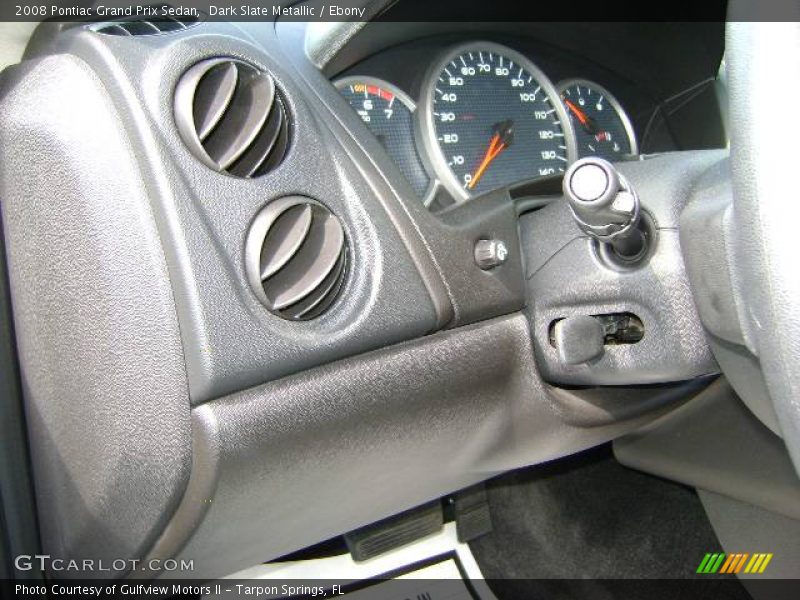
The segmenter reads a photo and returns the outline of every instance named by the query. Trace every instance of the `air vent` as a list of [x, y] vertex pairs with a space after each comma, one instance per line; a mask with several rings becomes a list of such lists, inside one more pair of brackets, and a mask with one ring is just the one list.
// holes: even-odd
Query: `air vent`
[[248, 279], [256, 295], [268, 309], [284, 318], [292, 320], [309, 320], [324, 313], [337, 297], [343, 285], [347, 271], [347, 250], [343, 228], [337, 217], [321, 204], [309, 198], [294, 196], [272, 201], [254, 219], [247, 237], [245, 252], [245, 263]]
[[93, 29], [100, 34], [128, 37], [132, 36], [153, 35], [170, 32], [181, 31], [199, 23], [198, 17], [187, 16], [178, 18], [164, 15], [161, 6], [155, 8], [159, 17], [151, 19], [120, 20], [103, 23]]
[[226, 58], [216, 58], [203, 61], [190, 68], [179, 81], [175, 95], [175, 118], [181, 137], [195, 156], [212, 169], [245, 178], [261, 176], [273, 169], [284, 159], [289, 143], [289, 123], [284, 103], [270, 75], [242, 61]]

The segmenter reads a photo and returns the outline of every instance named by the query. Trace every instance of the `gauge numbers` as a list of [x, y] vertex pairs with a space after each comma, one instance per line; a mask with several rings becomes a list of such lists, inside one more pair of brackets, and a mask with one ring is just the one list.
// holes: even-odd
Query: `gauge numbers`
[[386, 81], [367, 77], [349, 77], [337, 81], [335, 85], [382, 145], [411, 185], [419, 198], [424, 199], [427, 195], [430, 179], [422, 163], [416, 148], [414, 134], [414, 120], [415, 104], [404, 92]]
[[608, 90], [593, 82], [581, 79], [562, 81], [557, 87], [571, 119], [577, 142], [579, 157], [597, 156], [610, 161], [621, 160], [638, 152], [634, 131], [630, 120], [620, 104]]
[[432, 71], [423, 94], [425, 110], [423, 132], [427, 149], [432, 157], [434, 168], [442, 181], [456, 198], [462, 200], [524, 179], [548, 176], [564, 172], [574, 156], [574, 142], [564, 109], [552, 84], [529, 60], [512, 50], [495, 44], [480, 42], [453, 49]]

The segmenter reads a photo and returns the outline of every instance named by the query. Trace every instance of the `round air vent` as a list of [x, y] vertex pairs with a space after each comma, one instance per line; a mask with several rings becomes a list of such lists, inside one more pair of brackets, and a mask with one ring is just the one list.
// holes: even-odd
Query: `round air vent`
[[284, 318], [294, 320], [308, 320], [320, 315], [333, 303], [342, 288], [347, 270], [347, 252], [344, 231], [338, 218], [320, 203], [306, 197], [294, 196], [272, 201], [254, 219], [246, 240], [245, 265], [249, 282], [257, 296], [268, 309]]
[[212, 169], [245, 178], [261, 176], [274, 168], [284, 159], [289, 143], [289, 124], [286, 109], [272, 78], [269, 74], [241, 61], [228, 58], [212, 58], [194, 65], [181, 78], [175, 91], [175, 118], [181, 137], [195, 156]]

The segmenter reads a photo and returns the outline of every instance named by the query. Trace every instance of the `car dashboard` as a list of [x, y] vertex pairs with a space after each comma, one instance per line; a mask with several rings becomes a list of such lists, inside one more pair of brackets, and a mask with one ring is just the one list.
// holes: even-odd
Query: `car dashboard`
[[[431, 24], [375, 23], [369, 25], [325, 71], [424, 204], [435, 212], [515, 181], [535, 180], [561, 174], [577, 158], [594, 155], [612, 161], [637, 160], [643, 155], [679, 150], [719, 148], [727, 145], [716, 72], [722, 56], [722, 32], [719, 24], [693, 23], [671, 28], [641, 24], [578, 23], [557, 27], [552, 24], [483, 24]], [[679, 60], [675, 54], [692, 54], [692, 61]]]
[[[204, 577], [218, 577], [304, 548], [520, 467], [564, 457], [635, 430], [707, 385], [719, 372], [702, 330], [682, 262], [677, 220], [695, 179], [724, 158], [727, 140], [717, 78], [723, 51], [723, 24], [368, 22], [315, 51], [313, 25], [292, 21], [234, 23], [210, 19], [156, 32], [142, 22], [42, 23], [33, 35], [23, 61], [6, 72], [0, 101], [0, 192], [10, 288], [21, 367], [43, 548], [53, 557], [190, 558]], [[592, 147], [603, 152], [638, 190], [656, 245], [626, 272], [580, 229], [562, 196], [562, 172]], [[565, 319], [597, 317], [626, 335], [599, 337], [602, 355], [578, 365], [565, 364], [551, 334]], [[487, 265], [478, 252], [488, 248], [498, 261]]]

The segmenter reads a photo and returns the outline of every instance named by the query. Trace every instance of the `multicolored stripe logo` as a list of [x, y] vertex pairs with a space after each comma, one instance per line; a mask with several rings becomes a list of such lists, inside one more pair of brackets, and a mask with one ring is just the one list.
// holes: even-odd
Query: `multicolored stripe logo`
[[736, 574], [741, 572], [753, 574], [760, 574], [764, 572], [773, 557], [773, 553], [706, 553], [696, 572], [702, 574]]

